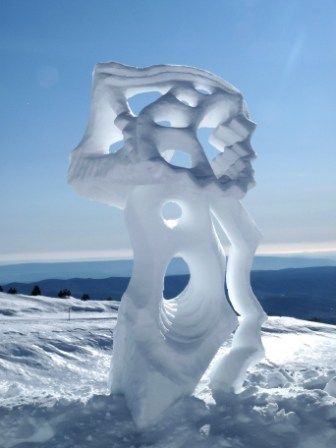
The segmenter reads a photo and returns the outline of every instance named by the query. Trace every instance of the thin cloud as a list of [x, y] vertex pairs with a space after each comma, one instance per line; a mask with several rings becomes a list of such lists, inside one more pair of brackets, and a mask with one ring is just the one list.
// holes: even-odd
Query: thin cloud
[[294, 41], [290, 50], [288, 56], [284, 69], [284, 73], [285, 79], [289, 77], [293, 71], [298, 61], [304, 45], [304, 42], [306, 38], [306, 35], [303, 31], [299, 33]]

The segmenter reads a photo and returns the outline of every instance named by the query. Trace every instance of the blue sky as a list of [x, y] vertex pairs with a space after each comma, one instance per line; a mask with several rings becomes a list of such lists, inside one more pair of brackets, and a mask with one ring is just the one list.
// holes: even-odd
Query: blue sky
[[0, 148], [1, 178], [0, 261], [85, 258], [112, 256], [120, 257], [129, 254], [130, 246], [121, 211], [77, 197], [65, 182], [69, 154], [82, 137], [88, 117], [92, 70], [95, 63], [112, 60], [132, 65], [143, 66], [161, 63], [192, 65], [212, 71], [238, 87], [245, 95], [252, 117], [258, 126], [253, 138], [253, 145], [259, 155], [255, 165], [257, 186], [249, 192], [244, 202], [265, 236], [259, 252], [276, 252], [336, 250], [336, 149], [335, 140], [336, 88], [336, 2], [332, 0], [315, 1], [223, 0], [201, 1], [153, 0], [93, 1], [65, 0], [2, 0], [0, 4], [1, 100], [1, 125]]

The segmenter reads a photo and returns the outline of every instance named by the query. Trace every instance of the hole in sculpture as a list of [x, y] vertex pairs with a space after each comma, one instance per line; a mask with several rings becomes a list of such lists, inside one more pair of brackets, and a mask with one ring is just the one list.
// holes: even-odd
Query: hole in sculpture
[[221, 153], [218, 149], [213, 146], [209, 141], [210, 136], [213, 131], [213, 128], [199, 128], [197, 131], [197, 135], [198, 139], [204, 150], [206, 156], [209, 162], [211, 162], [217, 155]]
[[168, 201], [163, 204], [161, 213], [162, 217], [163, 220], [166, 226], [172, 229], [178, 224], [178, 222], [182, 215], [182, 210], [181, 208], [176, 202], [172, 201]]
[[132, 111], [135, 115], [139, 115], [142, 110], [147, 106], [156, 101], [161, 95], [159, 92], [147, 92], [143, 93], [137, 94], [127, 99], [128, 103], [128, 104]]
[[116, 142], [111, 145], [110, 144], [109, 150], [110, 155], [111, 153], [115, 154], [117, 152], [124, 146], [124, 141], [122, 140]]
[[164, 127], [171, 127], [171, 123], [167, 120], [160, 120], [156, 121], [155, 119], [155, 122], [156, 124], [161, 126]]
[[190, 279], [190, 273], [188, 265], [182, 257], [177, 257], [172, 259], [167, 267], [164, 279], [164, 284], [163, 297], [167, 300], [175, 298], [184, 291], [188, 284]]
[[205, 94], [203, 95], [208, 95], [212, 94], [212, 90], [208, 87], [202, 86], [195, 86], [195, 89], [200, 93]]
[[182, 92], [177, 92], [175, 95], [178, 100], [184, 104], [190, 107], [196, 107], [198, 103], [198, 100], [196, 96], [189, 94], [186, 92], [180, 91]]
[[190, 155], [184, 151], [180, 150], [167, 150], [162, 153], [162, 157], [169, 163], [172, 165], [179, 167], [187, 168], [191, 168], [193, 165], [192, 160]]

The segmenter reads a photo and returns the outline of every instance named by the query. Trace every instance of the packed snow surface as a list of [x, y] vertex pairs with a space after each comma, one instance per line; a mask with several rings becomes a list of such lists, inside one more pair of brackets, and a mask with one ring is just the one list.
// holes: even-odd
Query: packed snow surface
[[[336, 334], [334, 326], [287, 318], [273, 317], [263, 326], [262, 337], [266, 352], [265, 359], [249, 370], [242, 392], [237, 395], [227, 392], [215, 404], [208, 387], [209, 378], [206, 372], [193, 396], [180, 400], [165, 414], [160, 422], [146, 431], [137, 431], [122, 396], [109, 396], [107, 382], [113, 343], [113, 333], [116, 322], [116, 304], [109, 302], [83, 302], [73, 299], [53, 299], [41, 297], [15, 296], [0, 293], [0, 397], [0, 448], [18, 447], [23, 448], [76, 448], [127, 448], [136, 447], [175, 448], [180, 447], [273, 448], [334, 448], [336, 444], [336, 383], [335, 354]], [[229, 341], [219, 351], [226, 353], [230, 345]]]

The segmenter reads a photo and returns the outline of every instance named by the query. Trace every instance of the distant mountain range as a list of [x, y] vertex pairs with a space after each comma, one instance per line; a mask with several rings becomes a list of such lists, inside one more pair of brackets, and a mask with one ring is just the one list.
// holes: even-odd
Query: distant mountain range
[[[34, 282], [46, 279], [97, 278], [95, 279], [113, 277], [130, 277], [133, 263], [132, 260], [112, 260], [108, 261], [73, 262], [37, 263], [27, 263], [8, 265], [0, 265], [0, 284], [15, 282]], [[318, 258], [307, 256], [255, 256], [253, 270], [274, 270], [290, 268], [298, 268], [324, 266], [336, 266], [336, 257], [331, 255], [327, 258]], [[181, 259], [174, 259], [170, 265], [167, 273], [170, 275], [187, 274], [188, 271]]]
[[[310, 320], [317, 320], [328, 323], [336, 323], [336, 266], [327, 266], [325, 267], [314, 267], [293, 269], [253, 271], [251, 277], [252, 287], [268, 315], [277, 315], [290, 316]], [[27, 283], [15, 282], [5, 285], [5, 291], [10, 287], [15, 287], [19, 293], [30, 294], [34, 285], [38, 284], [42, 291], [43, 295], [55, 297], [60, 289], [69, 289], [74, 297], [80, 298], [84, 293], [89, 294], [91, 299], [97, 299], [110, 298], [119, 301], [129, 282], [129, 277], [120, 276], [101, 279], [76, 278], [68, 279], [50, 279]], [[170, 275], [165, 278], [164, 294], [166, 298], [173, 298], [182, 291], [189, 281], [189, 275]]]

